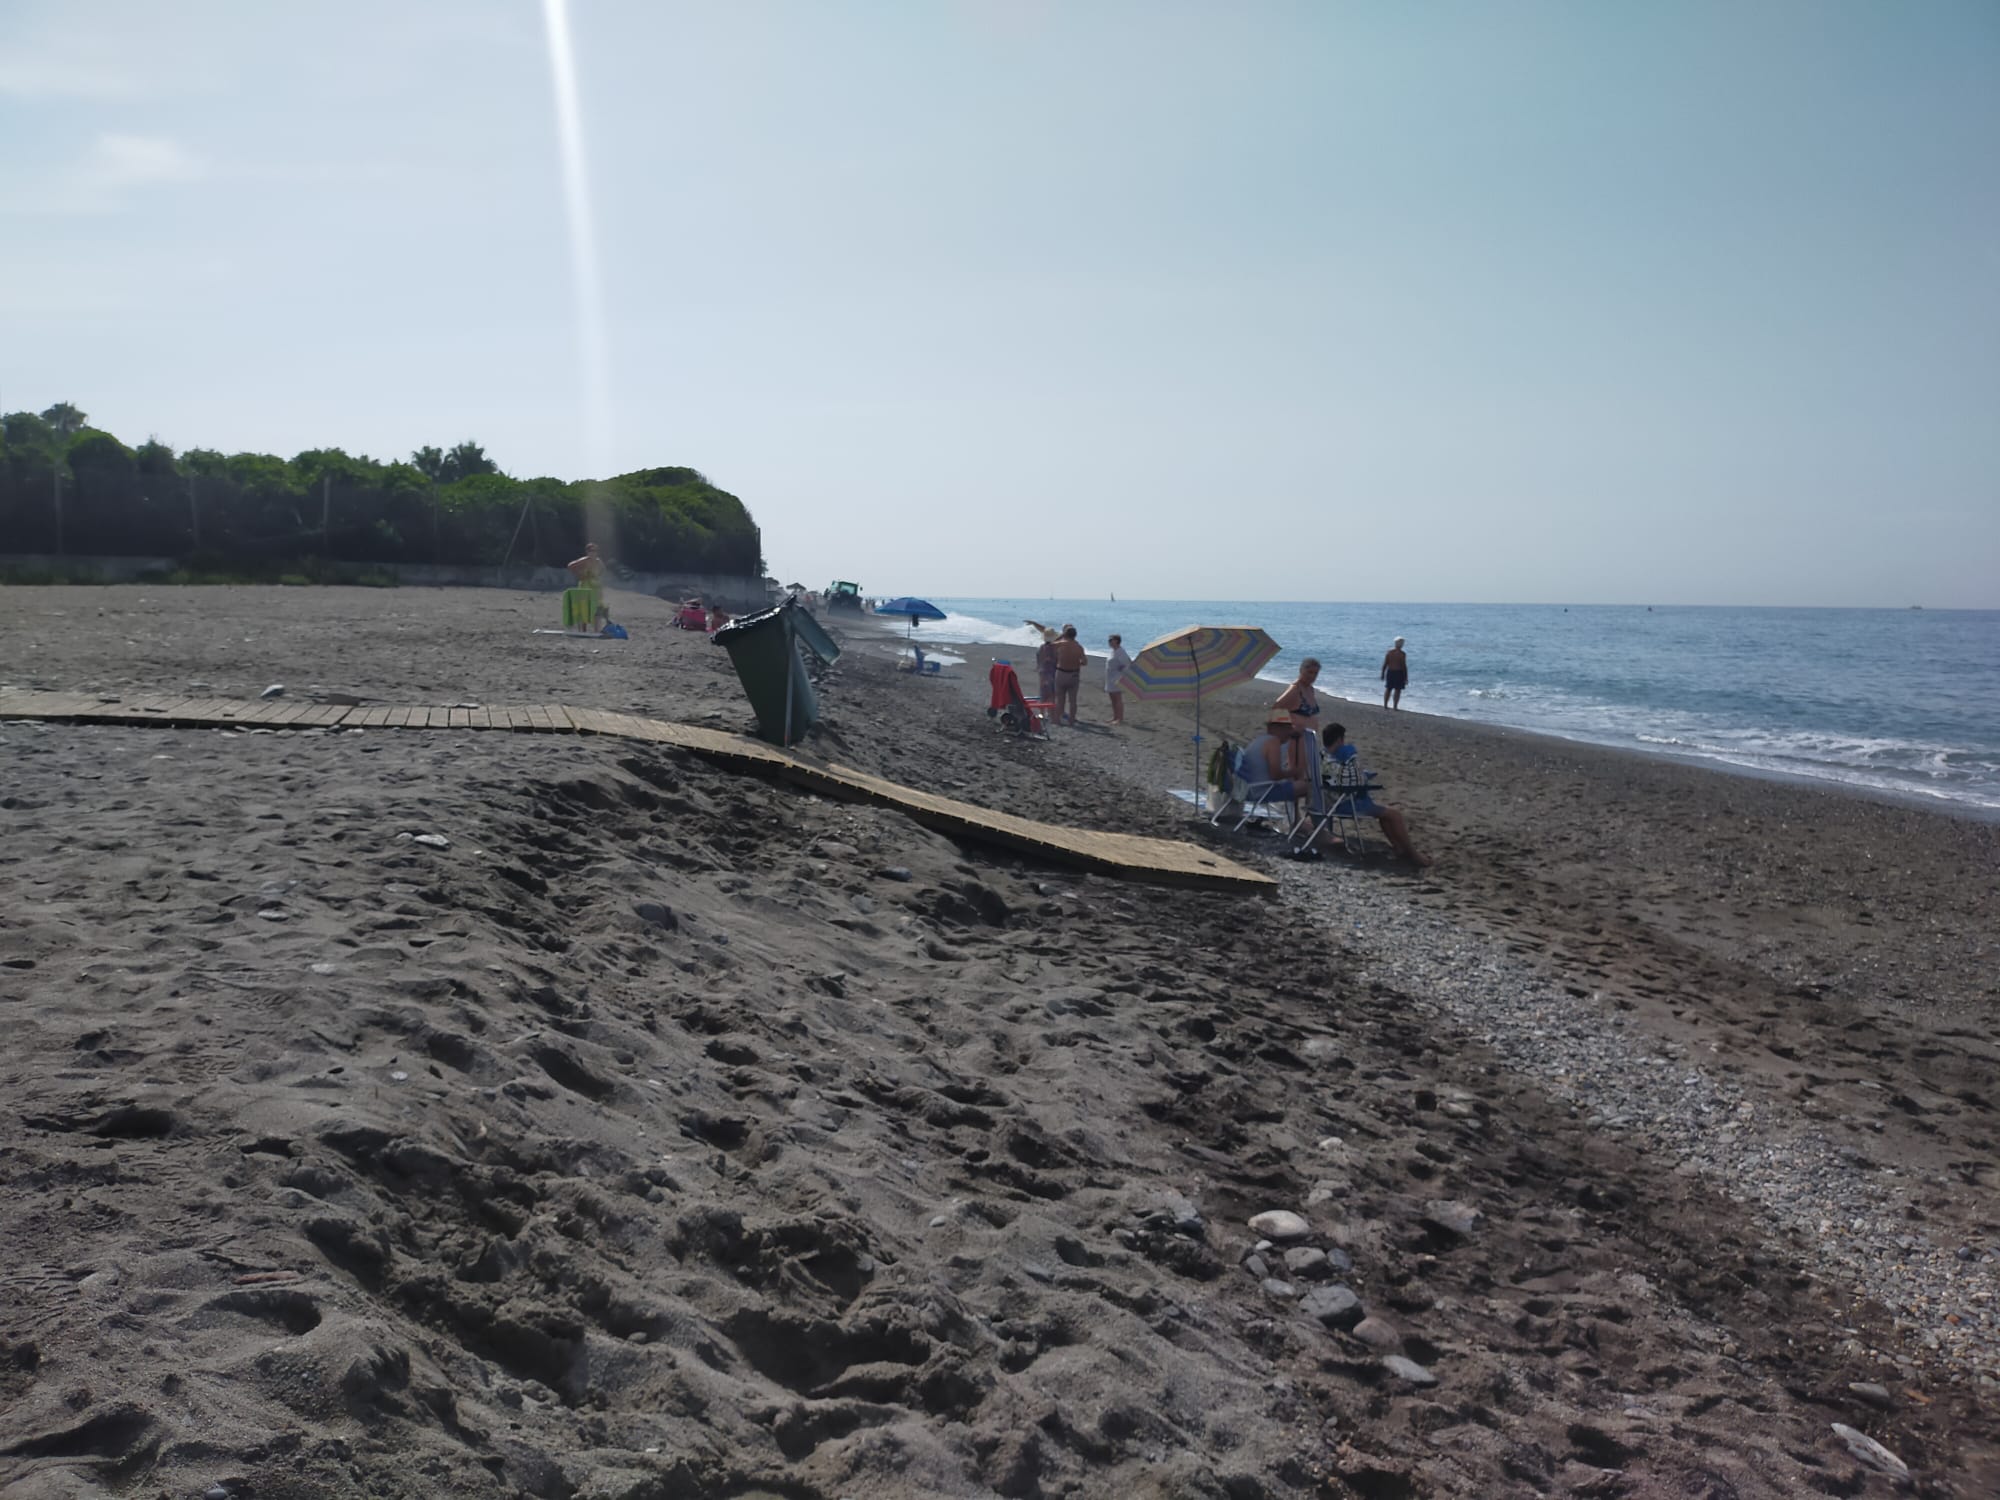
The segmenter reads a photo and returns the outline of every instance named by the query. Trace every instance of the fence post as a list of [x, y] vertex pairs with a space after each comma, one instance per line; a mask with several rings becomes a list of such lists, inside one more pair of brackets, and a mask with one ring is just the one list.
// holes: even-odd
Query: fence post
[[191, 516], [192, 540], [191, 550], [198, 552], [200, 547], [199, 515], [196, 491], [196, 476], [191, 473], [188, 477], [188, 494]]
[[60, 459], [52, 461], [52, 487], [53, 491], [56, 551], [58, 555], [64, 555], [63, 517], [60, 476]]

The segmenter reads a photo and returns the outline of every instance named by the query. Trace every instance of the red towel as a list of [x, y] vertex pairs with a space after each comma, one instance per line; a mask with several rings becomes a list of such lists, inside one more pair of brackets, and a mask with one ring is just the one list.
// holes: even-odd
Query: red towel
[[1026, 701], [1016, 671], [1009, 663], [995, 662], [989, 670], [990, 700], [990, 709], [1001, 710], [1013, 705], [1016, 701]]

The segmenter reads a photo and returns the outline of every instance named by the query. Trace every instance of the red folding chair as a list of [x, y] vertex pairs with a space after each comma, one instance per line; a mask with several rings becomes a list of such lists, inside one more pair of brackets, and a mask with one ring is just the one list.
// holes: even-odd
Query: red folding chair
[[989, 671], [990, 699], [988, 716], [999, 719], [1005, 729], [1031, 737], [1047, 738], [1046, 719], [1054, 707], [1049, 701], [1027, 698], [1014, 667], [1006, 661], [996, 661]]

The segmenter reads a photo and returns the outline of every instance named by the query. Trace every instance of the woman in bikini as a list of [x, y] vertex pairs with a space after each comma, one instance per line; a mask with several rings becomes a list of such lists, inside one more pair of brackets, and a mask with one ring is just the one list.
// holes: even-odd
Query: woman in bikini
[[1308, 657], [1302, 661], [1297, 679], [1272, 705], [1276, 711], [1288, 715], [1292, 723], [1301, 730], [1317, 730], [1321, 710], [1314, 685], [1321, 669], [1321, 662], [1316, 658]]

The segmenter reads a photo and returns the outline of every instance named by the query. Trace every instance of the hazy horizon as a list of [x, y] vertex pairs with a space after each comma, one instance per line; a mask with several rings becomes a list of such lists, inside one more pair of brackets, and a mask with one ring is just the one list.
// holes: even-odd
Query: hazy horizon
[[[1912, 609], [1940, 613], [2000, 613], [2000, 606], [1935, 606], [1916, 601], [1904, 605], [1782, 604], [1732, 602], [1690, 603], [1661, 600], [1612, 601], [1577, 599], [1540, 599], [1536, 600], [1375, 598], [1343, 595], [1339, 602], [1385, 607], [1521, 608], [1669, 610], [1764, 610], [1781, 611], [1858, 610], [1904, 612]], [[1110, 602], [1136, 605], [1230, 603], [1317, 605], [1329, 602], [1326, 598], [1307, 599], [1269, 595], [1230, 595], [1145, 596], [1131, 595]], [[991, 602], [1032, 602], [1045, 596], [1014, 594], [984, 595], [939, 592], [934, 598], [968, 603]], [[1046, 596], [1055, 603], [1101, 602], [1096, 595]], [[870, 589], [869, 598], [906, 597], [893, 591], [879, 593]]]
[[[298, 7], [27, 1], [0, 17], [0, 407], [73, 401], [121, 438], [288, 454], [325, 445], [387, 457], [472, 437], [512, 474], [574, 477], [687, 464], [747, 502], [777, 577], [957, 597], [1293, 598], [1798, 607], [2000, 608], [2000, 7], [1964, 0], [1901, 8], [1842, 0], [1667, 7], [1087, 4], [586, 4], [570, 8], [580, 178], [566, 186], [543, 6], [526, 0]], [[598, 361], [576, 313], [595, 297], [606, 313]], [[579, 293], [572, 235], [593, 252], [595, 288]]]

